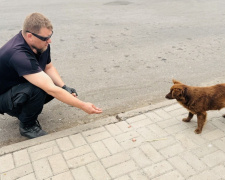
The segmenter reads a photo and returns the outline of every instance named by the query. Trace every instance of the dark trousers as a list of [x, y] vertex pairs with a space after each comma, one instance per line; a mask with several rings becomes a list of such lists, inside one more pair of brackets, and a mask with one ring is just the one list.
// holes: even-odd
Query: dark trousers
[[2, 114], [6, 113], [12, 116], [16, 117], [23, 123], [28, 124], [32, 124], [37, 120], [38, 116], [42, 111], [44, 104], [52, 100], [54, 98], [53, 97], [49, 95], [44, 91], [28, 82], [29, 83], [23, 83], [13, 87], [9, 90], [3, 94], [0, 95], [0, 113]]

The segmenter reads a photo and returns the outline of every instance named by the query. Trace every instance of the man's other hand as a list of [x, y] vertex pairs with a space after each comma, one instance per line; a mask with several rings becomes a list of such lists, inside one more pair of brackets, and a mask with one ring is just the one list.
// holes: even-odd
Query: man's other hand
[[67, 87], [69, 86], [64, 85], [62, 88], [70, 93], [74, 96], [77, 97], [75, 96], [79, 96], [78, 95], [75, 89], [73, 88]]

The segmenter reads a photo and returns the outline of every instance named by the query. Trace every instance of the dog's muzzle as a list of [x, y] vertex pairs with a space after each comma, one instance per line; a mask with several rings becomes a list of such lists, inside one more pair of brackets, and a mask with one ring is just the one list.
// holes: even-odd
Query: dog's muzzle
[[173, 98], [171, 93], [168, 93], [165, 97], [165, 98], [170, 99], [175, 99]]

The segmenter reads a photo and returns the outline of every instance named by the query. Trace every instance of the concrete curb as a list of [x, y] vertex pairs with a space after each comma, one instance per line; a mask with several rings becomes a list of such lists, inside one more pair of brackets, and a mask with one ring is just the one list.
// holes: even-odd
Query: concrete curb
[[27, 148], [33, 146], [43, 143], [44, 143], [60, 138], [64, 138], [62, 137], [68, 136], [79, 133], [83, 131], [84, 131], [99, 127], [113, 123], [119, 122], [117, 121], [119, 120], [114, 117], [108, 117], [97, 121], [82, 125], [81, 125], [71, 128], [57, 132], [46, 135], [45, 136], [33, 139], [28, 139], [28, 140], [13, 144], [0, 148], [0, 156], [6, 154], [10, 153]]
[[176, 103], [175, 101], [166, 101], [140, 108], [123, 113], [119, 114], [115, 117], [113, 116], [98, 120], [87, 124], [81, 125], [71, 128], [57, 132], [41, 137], [24, 141], [6, 146], [0, 148], [0, 156], [27, 148], [33, 146], [51, 141], [56, 139], [61, 138], [82, 132], [88, 130], [103, 126], [121, 121], [125, 120], [131, 117], [133, 117], [146, 112], [166, 106]]
[[157, 109], [162, 107], [171, 105], [177, 103], [177, 102], [178, 101], [174, 100], [167, 101], [169, 100], [161, 102], [160, 102], [156, 104], [154, 104], [144, 107], [133, 110], [118, 114], [116, 117], [117, 117], [117, 119], [121, 120], [125, 120], [131, 117], [136, 116], [140, 114], [145, 113], [154, 109]]

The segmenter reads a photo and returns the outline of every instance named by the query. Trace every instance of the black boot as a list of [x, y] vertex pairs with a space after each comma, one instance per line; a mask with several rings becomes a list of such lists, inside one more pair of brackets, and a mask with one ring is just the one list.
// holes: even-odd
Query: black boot
[[19, 130], [21, 135], [26, 137], [30, 139], [46, 135], [47, 133], [44, 131], [42, 129], [38, 121], [35, 121], [35, 122], [31, 124], [27, 124], [20, 122]]

